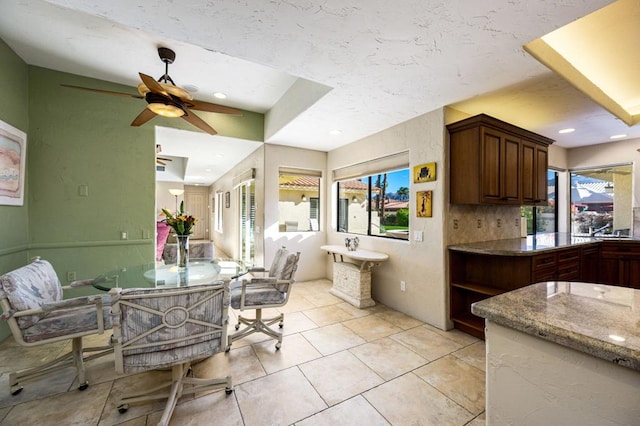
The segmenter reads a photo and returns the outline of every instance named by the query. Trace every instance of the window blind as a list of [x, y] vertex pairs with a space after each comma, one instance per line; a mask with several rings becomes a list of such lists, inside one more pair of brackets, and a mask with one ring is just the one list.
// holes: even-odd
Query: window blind
[[407, 168], [409, 167], [409, 151], [403, 151], [401, 152], [363, 162], [340, 168], [333, 170], [333, 180], [336, 181], [347, 180], [359, 177], [373, 175], [379, 173], [392, 171]]

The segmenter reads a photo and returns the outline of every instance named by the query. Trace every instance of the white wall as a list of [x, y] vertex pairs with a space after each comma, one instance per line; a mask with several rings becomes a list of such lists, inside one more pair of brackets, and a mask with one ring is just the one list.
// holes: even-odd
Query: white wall
[[[264, 159], [264, 198], [270, 204], [264, 208], [264, 256], [266, 266], [270, 264], [277, 249], [282, 246], [286, 246], [289, 250], [302, 252], [296, 274], [296, 280], [301, 281], [316, 279], [325, 277], [324, 253], [318, 248], [326, 242], [327, 217], [326, 208], [327, 202], [326, 191], [323, 190], [330, 181], [326, 172], [327, 154], [323, 152], [277, 145], [266, 144]], [[321, 212], [319, 224], [321, 230], [317, 232], [280, 232], [278, 203], [279, 195], [279, 167], [292, 167], [296, 168], [321, 171], [323, 175], [321, 182], [320, 199]]]
[[[327, 166], [328, 173], [335, 169], [382, 157], [409, 149], [411, 167], [430, 162], [437, 162], [437, 181], [417, 184], [410, 183], [410, 193], [413, 200], [417, 191], [433, 190], [433, 218], [416, 218], [415, 204], [410, 202], [410, 237], [417, 231], [423, 232], [423, 242], [415, 242], [412, 237], [409, 241], [375, 237], [359, 236], [360, 248], [388, 254], [390, 259], [372, 270], [372, 293], [374, 300], [416, 318], [443, 329], [448, 328], [448, 286], [446, 280], [445, 266], [446, 244], [444, 238], [444, 208], [448, 186], [446, 178], [444, 110], [439, 109], [329, 152]], [[334, 221], [329, 221], [327, 229], [327, 244], [344, 244], [345, 234], [336, 232]], [[333, 184], [326, 192], [329, 202], [325, 204], [325, 218], [335, 217], [336, 206], [335, 189]], [[326, 277], [332, 279], [332, 263], [329, 256], [325, 256]], [[406, 291], [400, 291], [400, 280], [406, 281]]]
[[[172, 212], [175, 212], [176, 206], [176, 196], [169, 194], [169, 189], [184, 189], [184, 185], [182, 183], [170, 182], [156, 182], [156, 200], [157, 220], [161, 220], [165, 217], [162, 213], [162, 208], [166, 208]], [[177, 201], [178, 207], [184, 199], [184, 194], [177, 197]]]

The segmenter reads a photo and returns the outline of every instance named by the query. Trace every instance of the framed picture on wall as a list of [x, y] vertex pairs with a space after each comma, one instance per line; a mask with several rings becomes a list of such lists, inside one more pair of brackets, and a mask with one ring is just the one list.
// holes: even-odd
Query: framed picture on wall
[[225, 195], [225, 207], [228, 208], [230, 207], [230, 192], [226, 192]]
[[418, 165], [413, 168], [414, 179], [414, 183], [418, 183], [434, 181], [436, 180], [436, 162], [431, 162], [433, 163], [429, 163]]
[[23, 132], [0, 120], [0, 205], [5, 205], [22, 206], [24, 203], [24, 193], [26, 158], [26, 133]]
[[416, 200], [417, 200], [416, 211], [416, 217], [432, 217], [432, 191], [428, 191], [418, 191], [416, 195], [417, 195]]

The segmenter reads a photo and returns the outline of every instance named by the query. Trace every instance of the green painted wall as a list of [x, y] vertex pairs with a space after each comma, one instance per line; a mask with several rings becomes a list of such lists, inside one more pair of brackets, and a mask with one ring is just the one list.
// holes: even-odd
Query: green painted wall
[[[0, 99], [0, 120], [27, 133], [29, 121], [28, 112], [28, 66], [0, 39], [0, 91], [3, 95]], [[11, 270], [24, 264], [28, 258], [28, 188], [25, 188], [25, 202], [23, 206], [0, 206], [0, 220], [3, 225], [0, 228], [0, 274]], [[11, 333], [3, 320], [0, 324], [0, 341]]]
[[[155, 228], [155, 156], [154, 125], [193, 130], [192, 126], [182, 120], [157, 117], [147, 124], [136, 129], [129, 124], [146, 105], [143, 100], [103, 95], [61, 87], [62, 83], [135, 94], [134, 88], [27, 65], [0, 39], [0, 88], [4, 94], [0, 104], [0, 118], [27, 133], [27, 188], [24, 207], [0, 206], [0, 218], [11, 225], [0, 228], [0, 274], [24, 264], [33, 255], [50, 260], [64, 285], [68, 272], [75, 272], [77, 278], [88, 278], [119, 267], [153, 261]], [[240, 117], [208, 113], [199, 114], [223, 136], [263, 141], [264, 115], [246, 112]], [[0, 340], [8, 335], [7, 327], [0, 323]], [[128, 241], [120, 240], [121, 231], [128, 232]], [[87, 293], [91, 291], [78, 291], [73, 295]]]

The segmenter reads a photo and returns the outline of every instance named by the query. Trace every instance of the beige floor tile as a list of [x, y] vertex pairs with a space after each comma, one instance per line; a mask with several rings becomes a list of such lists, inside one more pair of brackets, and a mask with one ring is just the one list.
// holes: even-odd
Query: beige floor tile
[[336, 323], [351, 319], [354, 317], [345, 311], [333, 305], [329, 306], [321, 307], [305, 311], [304, 314], [309, 318], [316, 324], [321, 327], [327, 325]]
[[[236, 399], [233, 394], [227, 395], [224, 391], [220, 390], [201, 397], [180, 403], [176, 407], [169, 423], [170, 426], [192, 426], [211, 425], [218, 424], [226, 426], [243, 426], [242, 417]], [[161, 419], [163, 412], [158, 411], [148, 415], [146, 425], [156, 425]]]
[[[47, 398], [31, 401], [15, 406], [4, 419], [3, 424], [12, 425], [40, 425], [44, 424], [59, 425], [93, 425], [97, 424], [108, 396], [111, 386], [110, 382], [88, 387], [81, 395], [76, 392], [66, 392]], [[73, 409], [81, 405], [82, 409]]]
[[261, 363], [251, 346], [247, 346], [240, 348], [234, 348], [229, 352], [222, 352], [193, 365], [192, 367], [195, 377], [224, 377], [231, 375], [234, 386], [266, 375]]
[[401, 343], [414, 351], [426, 359], [430, 361], [434, 360], [461, 348], [461, 345], [434, 332], [424, 326], [420, 326], [391, 336], [391, 338]]
[[[86, 362], [85, 369], [86, 378], [90, 385], [107, 382], [115, 380], [118, 376], [115, 370], [115, 365], [114, 354], [111, 353], [102, 357]], [[78, 381], [77, 376], [73, 383], [73, 387], [78, 387]]]
[[246, 426], [279, 425], [290, 425], [313, 414], [326, 408], [326, 404], [301, 372], [298, 367], [293, 367], [240, 385], [235, 388], [235, 394]]
[[154, 424], [152, 423], [147, 423], [147, 418], [148, 416], [144, 415], [146, 416], [141, 416], [137, 418], [126, 421], [118, 424], [118, 426], [145, 426], [148, 424]]
[[362, 396], [359, 395], [327, 409], [306, 419], [296, 423], [296, 426], [314, 426], [337, 425], [356, 425], [379, 426], [390, 425]]
[[339, 323], [330, 325], [301, 333], [317, 350], [321, 352], [324, 356], [360, 345], [367, 342], [348, 328]]
[[424, 327], [435, 333], [454, 341], [462, 346], [466, 346], [482, 340], [456, 329], [447, 330], [443, 330], [425, 323]]
[[358, 308], [354, 306], [347, 302], [342, 302], [335, 305], [335, 306], [343, 310], [348, 313], [354, 318], [364, 317], [365, 316], [372, 315], [372, 312], [368, 309], [364, 309]]
[[323, 355], [317, 350], [303, 337], [299, 334], [290, 335], [285, 337], [280, 350], [275, 350], [273, 343], [271, 341], [253, 345], [253, 347], [265, 371], [269, 374], [286, 369], [292, 366], [304, 363], [321, 357]]
[[383, 379], [356, 357], [348, 351], [344, 351], [301, 365], [299, 367], [328, 405], [334, 405], [382, 383]]
[[486, 421], [485, 412], [484, 412], [478, 416], [464, 426], [484, 426], [486, 425]]
[[432, 425], [436, 426], [449, 425], [463, 425], [471, 420], [474, 416], [412, 373], [406, 374], [364, 393], [365, 399], [393, 425]]
[[484, 341], [479, 341], [452, 353], [453, 355], [471, 365], [483, 371], [486, 371], [486, 350]]
[[66, 392], [72, 389], [77, 392], [76, 387], [71, 387], [76, 377], [76, 369], [73, 367], [68, 367], [57, 372], [46, 375], [39, 380], [22, 383], [23, 389], [20, 393], [14, 396], [10, 394], [9, 381], [9, 373], [2, 374], [0, 377], [0, 407], [4, 407], [24, 403], [30, 401], [47, 397]]
[[403, 345], [390, 338], [383, 338], [349, 350], [386, 381], [406, 373], [427, 363], [428, 361]]
[[301, 312], [294, 312], [290, 313], [286, 313], [284, 319], [284, 325], [282, 329], [279, 329], [277, 324], [270, 326], [275, 330], [282, 332], [284, 336], [317, 328], [318, 326], [305, 315]]
[[286, 305], [279, 308], [279, 311], [285, 313], [296, 312], [300, 312], [308, 309], [312, 309], [316, 307], [315, 305], [311, 303], [308, 299], [303, 296], [297, 296], [292, 294]]
[[41, 346], [26, 347], [18, 345], [12, 337], [9, 337], [0, 344], [0, 352], [3, 358], [0, 364], [0, 374], [8, 372], [24, 370], [33, 366], [43, 364], [56, 358], [67, 347], [67, 342], [61, 342], [53, 343]]
[[416, 375], [462, 406], [474, 415], [478, 415], [485, 410], [485, 373], [478, 369], [451, 355], [448, 355], [433, 362], [414, 371]]
[[370, 315], [368, 316], [346, 321], [343, 324], [368, 341], [373, 341], [397, 333], [402, 332], [402, 329], [375, 315]]
[[311, 296], [305, 296], [306, 299], [315, 306], [319, 307], [338, 304], [343, 300], [327, 292], [325, 293], [316, 293]]
[[404, 314], [393, 310], [387, 310], [387, 311], [376, 313], [375, 316], [379, 317], [404, 330], [410, 329], [424, 324], [423, 322]]
[[3, 424], [3, 421], [6, 416], [13, 407], [9, 406], [8, 407], [2, 408], [0, 410], [0, 424]]
[[165, 400], [152, 401], [136, 404], [131, 404], [127, 412], [120, 414], [117, 408], [119, 404], [119, 399], [124, 396], [130, 396], [137, 393], [142, 393], [163, 383], [169, 383], [171, 375], [171, 370], [165, 370], [163, 371], [153, 371], [125, 376], [114, 381], [103, 411], [99, 424], [101, 426], [109, 426], [133, 419], [160, 410], [164, 409]]

